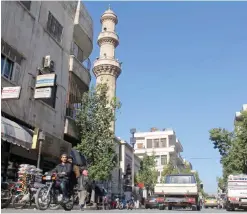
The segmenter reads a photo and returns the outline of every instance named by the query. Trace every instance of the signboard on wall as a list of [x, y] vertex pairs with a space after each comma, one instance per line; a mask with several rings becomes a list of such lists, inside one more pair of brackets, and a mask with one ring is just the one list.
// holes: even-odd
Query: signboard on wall
[[51, 87], [48, 87], [44, 88], [36, 88], [35, 90], [34, 97], [35, 99], [46, 98], [51, 98], [52, 94], [52, 89]]
[[1, 99], [19, 99], [20, 95], [21, 87], [19, 86], [15, 86], [17, 87], [3, 87], [1, 93]]
[[36, 79], [36, 83], [35, 87], [37, 88], [44, 87], [50, 87], [55, 85], [56, 78], [56, 74], [52, 73], [54, 74], [48, 74], [38, 75]]

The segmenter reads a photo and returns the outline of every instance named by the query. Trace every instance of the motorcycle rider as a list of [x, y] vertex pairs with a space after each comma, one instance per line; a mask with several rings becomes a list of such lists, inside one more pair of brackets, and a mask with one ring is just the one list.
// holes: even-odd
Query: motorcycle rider
[[67, 154], [63, 154], [60, 156], [61, 162], [61, 163], [57, 165], [55, 169], [54, 170], [55, 172], [60, 174], [63, 175], [63, 176], [59, 178], [60, 186], [60, 187], [62, 191], [63, 197], [63, 201], [64, 203], [68, 203], [69, 201], [68, 192], [69, 184], [72, 174], [73, 171], [72, 164], [71, 164], [67, 162], [68, 158], [68, 156]]

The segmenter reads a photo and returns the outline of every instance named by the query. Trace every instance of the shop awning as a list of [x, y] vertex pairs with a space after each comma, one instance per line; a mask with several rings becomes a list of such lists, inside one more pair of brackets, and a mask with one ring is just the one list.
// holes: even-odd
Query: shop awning
[[73, 160], [75, 164], [82, 166], [86, 166], [86, 158], [78, 151], [74, 149], [71, 149], [71, 156], [72, 156], [74, 160]]
[[32, 130], [29, 129], [16, 123], [16, 122], [10, 120], [4, 117], [1, 117], [1, 137], [4, 141], [21, 146], [27, 149], [31, 149], [32, 143]]

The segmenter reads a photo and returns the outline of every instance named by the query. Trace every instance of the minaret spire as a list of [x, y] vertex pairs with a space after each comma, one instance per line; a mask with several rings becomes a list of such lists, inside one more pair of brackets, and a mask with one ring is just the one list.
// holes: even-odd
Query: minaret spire
[[[96, 84], [105, 83], [108, 85], [108, 97], [111, 101], [116, 95], [116, 81], [118, 77], [121, 73], [121, 64], [115, 57], [115, 49], [119, 44], [119, 38], [115, 31], [115, 27], [118, 22], [118, 19], [115, 13], [111, 10], [109, 4], [109, 9], [105, 11], [101, 17], [102, 30], [98, 37], [98, 44], [100, 48], [100, 55], [94, 63], [93, 72], [96, 78]], [[113, 122], [112, 126], [112, 130], [115, 134], [115, 122]]]

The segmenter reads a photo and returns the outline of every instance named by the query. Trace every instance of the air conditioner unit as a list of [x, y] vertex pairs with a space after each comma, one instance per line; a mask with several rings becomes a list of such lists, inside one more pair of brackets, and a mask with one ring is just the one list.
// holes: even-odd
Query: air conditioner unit
[[44, 57], [43, 66], [45, 68], [50, 69], [48, 70], [53, 71], [54, 66], [54, 62], [55, 61], [51, 60], [51, 56], [49, 55], [48, 55]]

